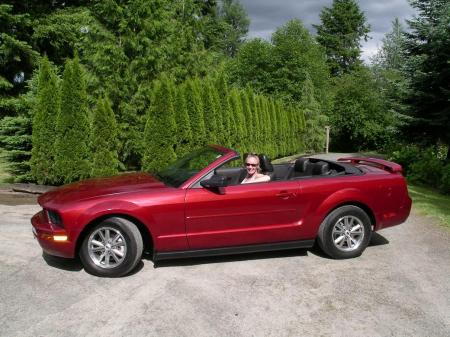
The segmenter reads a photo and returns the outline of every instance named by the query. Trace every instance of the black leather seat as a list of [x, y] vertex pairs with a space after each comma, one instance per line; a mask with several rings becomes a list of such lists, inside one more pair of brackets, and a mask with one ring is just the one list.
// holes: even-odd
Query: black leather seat
[[304, 157], [297, 159], [292, 167], [288, 173], [287, 179], [297, 178], [298, 177], [311, 176], [314, 164], [309, 161], [309, 158], [302, 158]]
[[326, 175], [330, 174], [330, 170], [328, 162], [320, 161], [315, 163], [314, 162], [312, 169], [312, 175]]
[[275, 180], [276, 177], [275, 176], [274, 168], [269, 158], [265, 154], [261, 154], [258, 156], [260, 161], [260, 166], [262, 173], [267, 175], [270, 177], [271, 181]]

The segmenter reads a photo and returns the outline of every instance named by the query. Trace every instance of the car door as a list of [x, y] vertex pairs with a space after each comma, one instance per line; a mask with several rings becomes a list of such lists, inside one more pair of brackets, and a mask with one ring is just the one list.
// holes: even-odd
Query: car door
[[186, 193], [185, 206], [185, 221], [188, 243], [191, 249], [198, 249], [233, 246], [278, 242], [297, 240], [301, 238], [301, 223], [300, 219], [301, 209], [299, 184], [295, 181], [274, 181], [268, 182], [230, 186], [222, 188], [222, 193], [201, 187], [189, 188]]

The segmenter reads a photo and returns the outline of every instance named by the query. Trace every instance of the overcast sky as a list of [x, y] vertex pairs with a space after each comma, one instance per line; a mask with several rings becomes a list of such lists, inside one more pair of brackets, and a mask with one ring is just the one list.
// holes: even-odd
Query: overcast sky
[[[332, 0], [239, 0], [247, 11], [251, 21], [248, 37], [260, 37], [269, 40], [272, 33], [276, 28], [281, 26], [289, 20], [295, 18], [300, 19], [310, 31], [316, 33], [311, 24], [320, 24], [319, 13], [324, 6], [331, 7]], [[365, 12], [366, 18], [371, 27], [370, 38], [367, 42], [362, 41], [363, 59], [368, 60], [369, 56], [373, 55], [381, 44], [381, 40], [385, 34], [391, 30], [391, 23], [397, 16], [403, 24], [404, 20], [413, 16], [414, 12], [407, 0], [359, 0], [359, 6]]]

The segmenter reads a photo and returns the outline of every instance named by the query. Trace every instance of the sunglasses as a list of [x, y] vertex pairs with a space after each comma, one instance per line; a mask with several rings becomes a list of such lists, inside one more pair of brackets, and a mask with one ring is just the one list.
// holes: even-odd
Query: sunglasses
[[257, 165], [258, 164], [245, 163], [246, 166], [256, 167]]

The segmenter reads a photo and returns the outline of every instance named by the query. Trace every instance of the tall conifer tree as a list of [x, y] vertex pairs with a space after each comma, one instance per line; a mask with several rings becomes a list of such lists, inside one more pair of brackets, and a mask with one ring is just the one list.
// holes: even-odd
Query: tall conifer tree
[[222, 72], [217, 79], [216, 84], [217, 90], [219, 94], [221, 102], [221, 112], [223, 127], [223, 136], [222, 140], [224, 145], [229, 147], [232, 145], [231, 142], [233, 126], [232, 119], [231, 110], [229, 100], [229, 96], [228, 87], [225, 76]]
[[255, 131], [254, 132], [253, 118], [248, 95], [248, 90], [241, 90], [240, 93], [241, 102], [244, 121], [243, 128], [243, 136], [245, 140], [245, 152], [254, 152], [255, 150], [253, 149], [254, 145]]
[[117, 125], [111, 104], [107, 98], [102, 98], [97, 101], [97, 104], [93, 116], [91, 143], [92, 157], [92, 171], [91, 176], [95, 177], [110, 176], [117, 173], [119, 164], [117, 148], [118, 148], [117, 129]]
[[57, 118], [56, 128], [57, 132], [57, 138], [55, 142], [55, 172], [59, 183], [69, 183], [89, 176], [90, 172], [90, 153], [89, 149], [90, 127], [87, 108], [87, 96], [83, 71], [82, 71], [77, 55], [75, 58], [66, 62], [62, 81], [61, 92], [61, 106], [60, 113]]
[[338, 76], [352, 71], [361, 64], [360, 56], [361, 54], [361, 39], [367, 41], [370, 28], [366, 21], [365, 15], [359, 8], [357, 1], [353, 0], [333, 0], [331, 8], [325, 7], [320, 14], [321, 25], [313, 25], [317, 30], [317, 40], [325, 49], [332, 75]]
[[251, 87], [247, 86], [245, 90], [246, 94], [249, 104], [249, 108], [251, 119], [251, 127], [253, 138], [253, 139], [252, 143], [256, 145], [258, 144], [260, 136], [259, 131], [259, 123], [257, 107], [256, 96]]
[[41, 61], [38, 77], [38, 87], [33, 120], [32, 141], [33, 146], [32, 148], [30, 166], [31, 164], [31, 172], [33, 176], [39, 184], [46, 184], [55, 182], [56, 178], [54, 172], [54, 146], [56, 135], [56, 121], [60, 108], [59, 101], [57, 76], [47, 57], [45, 55]]
[[195, 80], [190, 79], [186, 81], [185, 94], [187, 109], [189, 116], [191, 124], [192, 135], [193, 143], [193, 147], [197, 148], [205, 145], [205, 125], [203, 111], [203, 105], [198, 83], [200, 82], [197, 79]]
[[[302, 111], [305, 115], [306, 121], [306, 126], [304, 136], [306, 150], [311, 150], [317, 152], [323, 151], [325, 147], [325, 126], [328, 120], [326, 116], [321, 111], [320, 105], [315, 98], [314, 93], [314, 86], [308, 74], [303, 84], [302, 93], [302, 98], [300, 104]], [[301, 120], [297, 119], [296, 123], [298, 124], [297, 128], [300, 127]]]
[[176, 149], [176, 153], [177, 157], [181, 157], [188, 153], [191, 149], [192, 145], [192, 133], [190, 120], [186, 105], [185, 92], [186, 86], [183, 84], [177, 86], [175, 92], [175, 102], [174, 106], [175, 114], [177, 141]]
[[212, 89], [209, 80], [205, 79], [200, 82], [202, 98], [203, 114], [205, 125], [205, 142], [209, 144], [213, 143], [217, 143], [218, 131], [216, 106], [214, 101]]
[[210, 79], [208, 82], [210, 87], [212, 100], [214, 114], [214, 118], [216, 123], [216, 141], [221, 144], [225, 144], [226, 140], [224, 138], [224, 125], [223, 118], [222, 114], [220, 97], [214, 82]]
[[156, 81], [152, 92], [151, 105], [148, 110], [147, 121], [144, 132], [145, 146], [142, 168], [146, 170], [155, 172], [165, 167], [176, 159], [174, 148], [177, 141], [176, 136], [176, 126], [175, 122], [172, 92], [170, 85], [170, 79], [163, 75], [160, 80]]
[[242, 152], [246, 147], [244, 136], [244, 123], [245, 123], [243, 115], [241, 101], [239, 91], [236, 89], [231, 89], [229, 96], [233, 126], [233, 134], [231, 135], [233, 147], [237, 149]]

